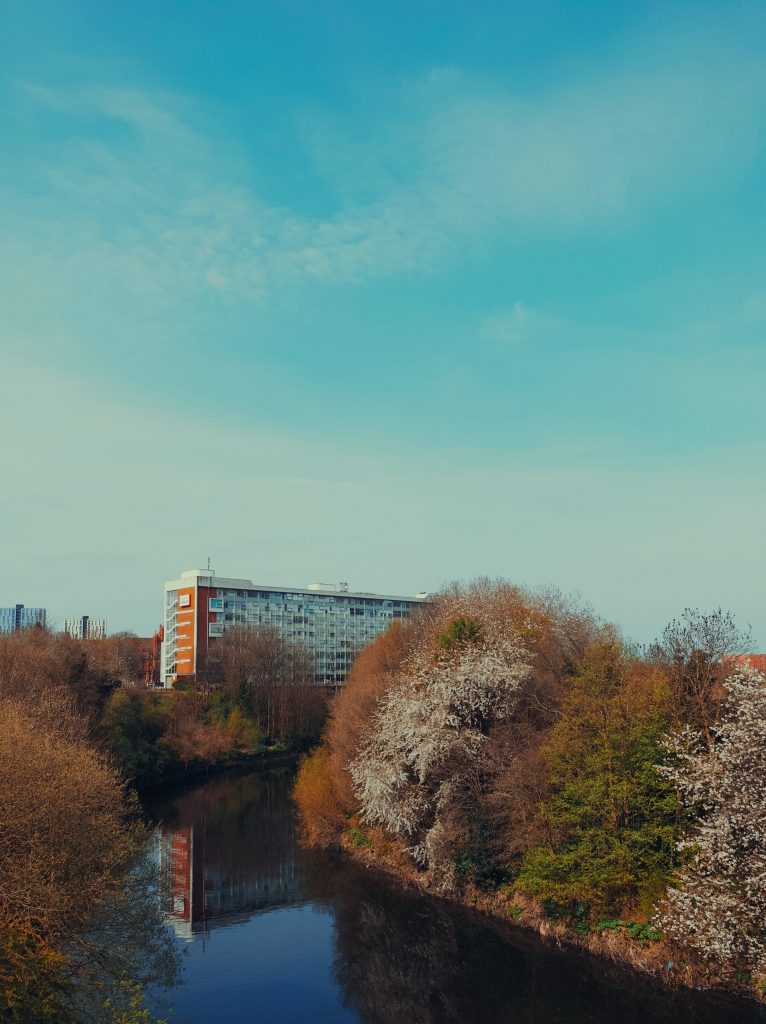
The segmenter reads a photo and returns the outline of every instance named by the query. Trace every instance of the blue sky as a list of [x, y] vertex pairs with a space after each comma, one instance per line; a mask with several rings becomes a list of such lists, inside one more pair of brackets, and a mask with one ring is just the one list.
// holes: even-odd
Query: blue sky
[[686, 606], [732, 608], [764, 644], [766, 459], [766, 11], [760, 3], [388, 3], [311, 2], [68, 4], [34, 1], [0, 10], [0, 310], [3, 377], [0, 524], [4, 545], [0, 603], [44, 604], [54, 619], [85, 612], [108, 617], [110, 627], [149, 631], [160, 619], [162, 582], [212, 557], [216, 571], [277, 584], [343, 579], [360, 589], [409, 593], [482, 574], [579, 591], [630, 636], [647, 641]]

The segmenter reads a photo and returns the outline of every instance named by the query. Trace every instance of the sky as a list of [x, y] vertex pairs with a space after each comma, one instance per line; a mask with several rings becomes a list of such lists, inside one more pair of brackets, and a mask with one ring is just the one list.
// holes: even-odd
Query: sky
[[211, 560], [217, 573], [276, 585], [345, 580], [356, 590], [410, 594], [483, 575], [576, 592], [635, 641], [648, 641], [685, 608], [729, 608], [766, 645], [766, 7], [761, 3], [656, 3], [391, 0], [377, 5], [336, 0], [134, 0], [129, 4], [8, 0], [0, 5], [0, 605], [45, 605], [53, 625], [80, 614], [107, 618], [110, 631], [152, 632], [161, 619], [163, 582]]

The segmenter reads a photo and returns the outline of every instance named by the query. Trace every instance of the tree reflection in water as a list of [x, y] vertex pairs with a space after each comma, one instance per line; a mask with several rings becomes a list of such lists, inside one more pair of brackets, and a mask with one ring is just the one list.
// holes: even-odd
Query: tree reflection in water
[[[164, 911], [179, 935], [189, 940], [212, 928], [240, 923], [255, 915], [305, 903], [332, 914], [337, 1006], [351, 1011], [364, 1024], [598, 1024], [739, 1024], [765, 1020], [758, 1008], [723, 1001], [708, 993], [671, 993], [650, 980], [586, 955], [559, 949], [535, 936], [439, 900], [404, 891], [394, 882], [343, 858], [302, 849], [296, 844], [294, 815], [289, 796], [293, 773], [283, 770], [219, 778], [154, 804], [151, 811], [163, 821]], [[299, 914], [283, 919], [282, 928], [295, 928], [294, 947], [305, 949], [307, 966], [311, 959], [306, 943], [305, 917]], [[260, 990], [252, 988], [244, 1005], [231, 1009], [247, 1021]], [[316, 1006], [307, 999], [303, 1021], [314, 1021]]]
[[389, 880], [336, 857], [314, 856], [303, 879], [311, 898], [331, 906], [335, 921], [335, 974], [343, 994], [343, 1004], [354, 1011], [364, 1024], [541, 1024], [743, 1024], [766, 1019], [756, 1006], [743, 1006], [710, 994], [667, 991], [649, 979], [585, 954], [560, 949], [535, 935], [434, 898], [406, 892]]

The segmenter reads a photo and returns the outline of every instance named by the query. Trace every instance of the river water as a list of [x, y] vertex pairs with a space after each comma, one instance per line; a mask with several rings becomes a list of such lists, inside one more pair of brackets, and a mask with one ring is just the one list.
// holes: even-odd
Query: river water
[[345, 859], [303, 849], [296, 844], [294, 811], [289, 798], [290, 769], [225, 776], [162, 796], [147, 805], [148, 816], [161, 823], [158, 841], [163, 911], [182, 957], [181, 985], [151, 994], [151, 1010], [177, 1024], [338, 1024], [357, 1021], [366, 1024], [625, 1024], [763, 1024], [766, 1016], [754, 1006], [733, 1004], [704, 993], [672, 994], [646, 979], [583, 954], [563, 951], [531, 934], [442, 901], [401, 891], [394, 883]]

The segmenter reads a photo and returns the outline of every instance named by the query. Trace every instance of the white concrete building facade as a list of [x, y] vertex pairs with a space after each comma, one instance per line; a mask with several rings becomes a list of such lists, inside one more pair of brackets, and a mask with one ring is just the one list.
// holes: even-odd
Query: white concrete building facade
[[107, 636], [106, 625], [106, 620], [101, 618], [92, 618], [87, 615], [76, 618], [67, 618], [64, 622], [64, 632], [68, 633], [73, 638], [81, 640], [88, 640], [103, 639]]

